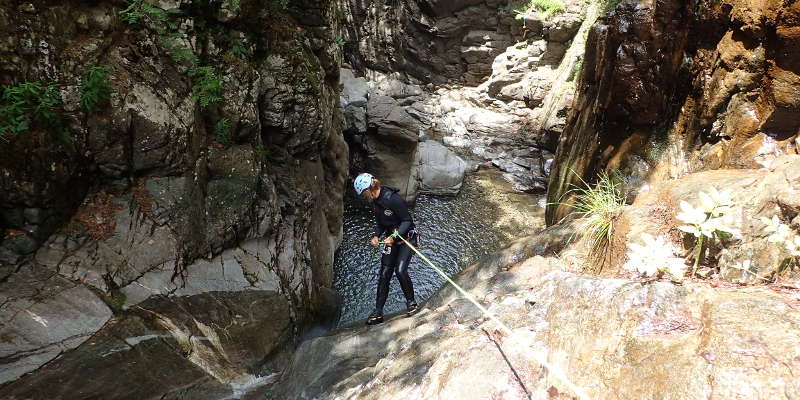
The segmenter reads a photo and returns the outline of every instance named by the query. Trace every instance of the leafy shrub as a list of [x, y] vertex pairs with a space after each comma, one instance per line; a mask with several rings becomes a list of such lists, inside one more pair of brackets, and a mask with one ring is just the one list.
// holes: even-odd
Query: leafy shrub
[[5, 87], [2, 92], [2, 98], [0, 98], [0, 141], [8, 141], [10, 137], [14, 137], [28, 130], [34, 122], [48, 127], [55, 125], [61, 120], [57, 109], [61, 102], [60, 93], [57, 84], [44, 85], [39, 82], [25, 82], [19, 84]]
[[111, 92], [108, 82], [107, 73], [104, 67], [99, 65], [93, 64], [85, 72], [80, 87], [80, 95], [81, 93], [80, 105], [85, 111], [90, 112], [97, 110], [99, 106], [109, 101]]
[[221, 100], [222, 86], [222, 80], [216, 74], [213, 67], [207, 66], [202, 67], [197, 67], [190, 69], [188, 73], [190, 77], [194, 79], [192, 100], [199, 103], [201, 107], [206, 107], [213, 103]]

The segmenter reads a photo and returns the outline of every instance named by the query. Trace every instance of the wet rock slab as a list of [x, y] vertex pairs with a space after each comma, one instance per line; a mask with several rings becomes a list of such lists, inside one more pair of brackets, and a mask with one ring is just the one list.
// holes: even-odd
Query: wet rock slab
[[428, 302], [424, 310], [414, 318], [396, 318], [375, 327], [355, 326], [336, 331], [301, 344], [293, 363], [271, 390], [275, 398], [319, 399], [444, 398], [552, 398], [553, 393], [571, 397], [570, 390], [529, 357], [529, 351], [545, 353], [548, 361], [592, 398], [701, 398], [711, 391], [720, 398], [754, 397], [789, 399], [800, 397], [800, 383], [793, 372], [800, 368], [800, 299], [763, 289], [714, 289], [702, 284], [645, 283], [578, 275], [562, 271], [556, 259], [537, 256], [570, 233], [551, 230], [544, 235], [525, 238], [460, 273], [456, 280], [501, 318], [530, 348], [516, 345], [448, 286]]
[[52, 361], [32, 374], [0, 387], [0, 399], [71, 399], [101, 394], [104, 399], [184, 398], [223, 398], [229, 396], [237, 386], [255, 379], [248, 372], [277, 349], [286, 346], [292, 335], [286, 300], [278, 293], [249, 291], [241, 293], [216, 292], [187, 297], [155, 299], [143, 303], [133, 312], [115, 318], [78, 348]]

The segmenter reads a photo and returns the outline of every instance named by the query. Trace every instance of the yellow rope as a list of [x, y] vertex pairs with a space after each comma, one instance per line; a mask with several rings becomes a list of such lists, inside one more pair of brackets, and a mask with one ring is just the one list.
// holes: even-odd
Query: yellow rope
[[524, 348], [532, 350], [525, 353], [532, 356], [535, 361], [546, 368], [549, 372], [565, 385], [581, 400], [588, 400], [589, 398], [583, 390], [583, 389], [572, 383], [567, 376], [547, 361], [545, 356], [539, 352], [535, 351], [507, 326], [492, 313], [484, 307], [467, 292], [452, 280], [449, 276], [436, 266], [423, 254], [404, 238], [395, 232], [392, 236], [398, 237], [448, 282], [459, 291], [462, 295], [476, 306], [479, 310], [493, 321], [515, 341]]

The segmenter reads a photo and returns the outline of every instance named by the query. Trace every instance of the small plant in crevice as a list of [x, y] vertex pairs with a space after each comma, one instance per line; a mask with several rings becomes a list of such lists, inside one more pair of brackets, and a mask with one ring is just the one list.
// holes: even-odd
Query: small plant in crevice
[[266, 148], [262, 142], [258, 142], [254, 147], [256, 158], [259, 160], [268, 160], [266, 161], [272, 160], [272, 155], [271, 151], [267, 148]]
[[53, 127], [59, 125], [61, 117], [58, 108], [62, 103], [59, 89], [56, 84], [44, 85], [39, 82], [25, 82], [4, 87], [0, 99], [0, 141], [6, 142], [11, 138], [29, 130], [34, 123], [44, 127]]
[[337, 46], [342, 47], [344, 47], [346, 43], [346, 42], [341, 36], [337, 36], [334, 40], [334, 42]]
[[247, 50], [247, 49], [244, 43], [241, 39], [232, 39], [230, 43], [231, 47], [230, 48], [231, 52], [237, 56], [241, 56], [245, 54]]
[[731, 197], [731, 190], [725, 190], [720, 192], [712, 186], [708, 193], [699, 191], [700, 206], [696, 208], [684, 200], [679, 203], [681, 210], [676, 216], [678, 220], [686, 224], [677, 228], [695, 237], [696, 241], [695, 252], [695, 258], [692, 270], [692, 277], [696, 274], [697, 268], [706, 251], [714, 248], [717, 243], [731, 236], [740, 236], [739, 230], [730, 226], [729, 216], [733, 213], [735, 205]]
[[608, 244], [613, 234], [615, 221], [625, 204], [625, 196], [622, 189], [622, 185], [617, 177], [604, 173], [600, 173], [598, 181], [593, 188], [581, 179], [584, 188], [574, 188], [568, 191], [576, 194], [576, 202], [572, 205], [573, 213], [584, 219], [581, 237], [589, 239], [592, 245], [592, 250], [596, 251], [600, 250]]
[[207, 66], [195, 67], [189, 70], [188, 74], [194, 80], [192, 100], [198, 103], [200, 106], [205, 108], [211, 104], [221, 100], [222, 87], [222, 79], [218, 77], [213, 67]]
[[215, 137], [217, 142], [227, 148], [231, 145], [231, 141], [230, 120], [227, 118], [223, 118], [217, 122], [215, 129]]
[[110, 101], [111, 89], [108, 83], [108, 79], [107, 72], [104, 66], [93, 64], [85, 70], [80, 86], [80, 104], [83, 109], [88, 112], [94, 112], [102, 105]]

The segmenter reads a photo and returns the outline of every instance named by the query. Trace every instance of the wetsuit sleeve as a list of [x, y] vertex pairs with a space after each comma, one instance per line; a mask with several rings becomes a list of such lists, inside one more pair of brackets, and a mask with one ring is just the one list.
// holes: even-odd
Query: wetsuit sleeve
[[401, 222], [396, 230], [398, 234], [405, 238], [409, 230], [413, 223], [411, 215], [405, 202], [401, 196], [395, 194], [391, 197], [390, 206], [391, 209], [400, 220]]

